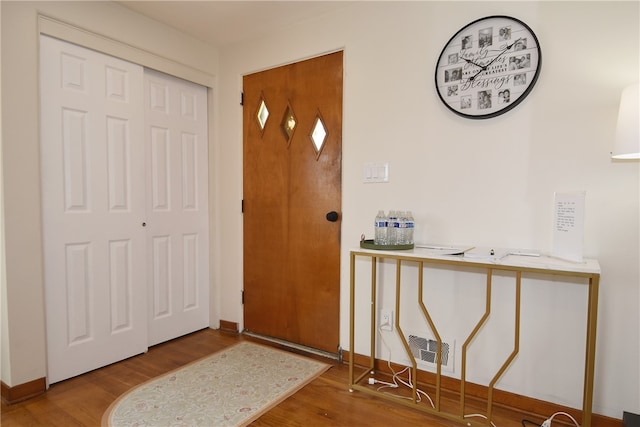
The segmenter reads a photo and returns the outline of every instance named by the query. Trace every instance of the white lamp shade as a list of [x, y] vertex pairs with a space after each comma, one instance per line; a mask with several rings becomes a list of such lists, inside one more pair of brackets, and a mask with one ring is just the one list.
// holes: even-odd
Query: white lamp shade
[[615, 159], [640, 159], [640, 84], [634, 84], [624, 89], [622, 93], [617, 123], [615, 144], [611, 157]]

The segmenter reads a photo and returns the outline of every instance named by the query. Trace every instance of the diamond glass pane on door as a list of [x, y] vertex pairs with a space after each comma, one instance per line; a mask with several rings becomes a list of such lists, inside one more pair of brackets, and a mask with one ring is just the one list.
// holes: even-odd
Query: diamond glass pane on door
[[326, 139], [327, 132], [322, 120], [320, 116], [318, 115], [315, 120], [311, 135], [312, 142], [317, 153], [319, 153], [323, 146]]
[[290, 105], [288, 105], [284, 116], [281, 125], [283, 131], [288, 143], [291, 141], [295, 129], [297, 124], [296, 118]]
[[260, 105], [258, 109], [257, 115], [257, 119], [261, 130], [264, 130], [269, 114], [266, 104], [263, 98], [261, 98]]

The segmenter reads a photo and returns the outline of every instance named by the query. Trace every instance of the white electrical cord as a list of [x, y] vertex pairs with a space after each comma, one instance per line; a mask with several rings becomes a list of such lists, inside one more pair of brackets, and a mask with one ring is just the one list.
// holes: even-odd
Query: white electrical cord
[[[368, 382], [370, 385], [377, 384], [383, 384], [388, 387], [397, 388], [398, 386], [398, 384], [394, 383], [390, 383], [378, 380], [372, 377], [370, 378], [369, 378]], [[384, 387], [379, 387], [378, 390], [379, 390]]]
[[[470, 414], [464, 415], [464, 418], [480, 417], [481, 418], [487, 419], [487, 417], [486, 416], [482, 414], [477, 413], [475, 414]], [[493, 422], [492, 420], [491, 423], [490, 423], [492, 427], [497, 427]]]
[[[390, 348], [384, 339], [384, 335], [381, 328], [378, 328], [381, 340], [384, 346], [389, 354], [389, 358], [387, 360], [388, 367], [392, 374], [393, 383], [384, 382], [373, 378], [369, 378], [369, 384], [384, 384], [376, 390], [381, 391], [387, 387], [394, 388], [399, 388], [398, 382], [399, 382], [409, 388], [413, 389], [413, 385], [411, 379], [411, 370], [408, 366], [396, 373], [391, 365], [391, 350]], [[416, 389], [417, 402], [421, 402], [421, 395], [424, 395], [428, 400], [432, 408], [435, 408], [433, 401], [427, 393], [419, 389]], [[482, 414], [469, 414], [464, 416], [464, 418], [479, 417], [486, 419], [488, 418]], [[406, 399], [413, 399], [410, 397], [402, 396], [388, 392], [383, 392], [396, 397]], [[407, 381], [399, 377], [399, 376], [407, 370], [408, 377]], [[556, 414], [564, 414], [570, 417], [570, 415], [563, 413], [556, 413], [547, 421], [550, 421]], [[496, 424], [491, 421], [491, 427], [497, 427]], [[550, 427], [550, 422], [548, 426], [544, 424], [540, 427]]]
[[[379, 387], [377, 391], [380, 391], [386, 387], [398, 388], [397, 381], [413, 390], [413, 385], [411, 379], [411, 369], [407, 366], [401, 371], [396, 373], [391, 366], [391, 352], [390, 348], [384, 339], [384, 335], [381, 328], [379, 328], [380, 335], [382, 343], [389, 353], [389, 357], [387, 361], [389, 369], [393, 374], [393, 383], [387, 383], [371, 378], [369, 379], [370, 385], [372, 380], [376, 383], [386, 384], [386, 386]], [[427, 393], [417, 388], [417, 401], [421, 403], [421, 395], [424, 395], [429, 401], [432, 408], [435, 408], [433, 401]], [[486, 419], [488, 418], [484, 415], [480, 414], [469, 414], [464, 416], [464, 418], [479, 417]], [[398, 376], [402, 374], [406, 371], [408, 371], [408, 381], [405, 381]], [[384, 392], [393, 396], [405, 399], [411, 399], [410, 397], [402, 396], [387, 392]], [[491, 427], [498, 427], [491, 421]], [[542, 426], [545, 427], [551, 427], [549, 426]]]
[[541, 427], [550, 427], [553, 419], [556, 415], [563, 415], [571, 419], [576, 426], [576, 427], [580, 427], [580, 426], [574, 418], [569, 414], [565, 412], [556, 412], [550, 417], [542, 423]]
[[[413, 389], [413, 385], [411, 379], [411, 371], [408, 366], [396, 373], [391, 365], [391, 350], [384, 338], [381, 328], [378, 328], [382, 342], [389, 354], [387, 361], [388, 367], [393, 375], [392, 377], [393, 383], [389, 383], [370, 378], [369, 383], [379, 383], [383, 385], [376, 390], [381, 391], [387, 387], [394, 388], [399, 388], [399, 383]], [[428, 400], [432, 408], [435, 408], [433, 401], [427, 393], [419, 389], [416, 389], [417, 403], [422, 401], [421, 395], [424, 395]], [[382, 392], [399, 398], [408, 399], [412, 399], [411, 397], [403, 396], [384, 391]], [[408, 371], [408, 380], [406, 381], [399, 377], [403, 372]]]

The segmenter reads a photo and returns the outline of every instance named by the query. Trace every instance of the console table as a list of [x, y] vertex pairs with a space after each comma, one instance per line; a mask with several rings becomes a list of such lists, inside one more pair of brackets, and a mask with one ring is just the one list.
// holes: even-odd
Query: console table
[[[470, 425], [487, 425], [491, 423], [493, 402], [492, 397], [495, 385], [517, 355], [520, 341], [520, 293], [522, 275], [549, 275], [568, 276], [585, 279], [588, 291], [585, 359], [582, 416], [582, 427], [591, 427], [598, 297], [600, 271], [599, 262], [591, 259], [576, 263], [545, 256], [528, 256], [508, 255], [501, 258], [475, 259], [457, 255], [438, 255], [427, 249], [416, 249], [397, 251], [384, 251], [360, 248], [350, 251], [350, 306], [349, 387], [351, 392], [355, 390], [374, 395], [441, 417]], [[412, 366], [412, 378], [417, 378], [417, 364], [400, 324], [401, 263], [418, 263], [418, 287], [417, 304], [437, 340], [437, 365], [435, 377], [435, 391], [434, 408], [419, 404], [417, 393], [417, 380], [413, 381], [412, 399], [402, 399], [385, 394], [365, 385], [369, 375], [374, 373], [377, 323], [376, 297], [377, 293], [377, 265], [379, 259], [395, 260], [395, 326]], [[443, 411], [440, 405], [441, 383], [441, 365], [440, 358], [442, 341], [423, 301], [423, 272], [425, 265], [435, 265], [452, 269], [463, 267], [471, 267], [486, 271], [486, 305], [485, 312], [462, 346], [462, 361], [460, 385], [460, 408], [458, 413]], [[486, 420], [480, 421], [465, 417], [466, 350], [468, 346], [483, 326], [490, 314], [491, 283], [493, 271], [506, 271], [515, 273], [515, 341], [513, 350], [488, 385]], [[369, 257], [371, 262], [370, 314], [371, 322], [371, 342], [369, 354], [369, 367], [356, 378], [354, 362], [355, 352], [355, 303], [356, 257]]]

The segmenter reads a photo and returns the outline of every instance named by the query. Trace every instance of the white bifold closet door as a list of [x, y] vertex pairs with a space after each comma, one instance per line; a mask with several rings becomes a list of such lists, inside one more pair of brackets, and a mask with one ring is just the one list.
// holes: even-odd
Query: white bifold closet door
[[147, 247], [149, 295], [149, 346], [201, 329], [209, 325], [209, 294], [208, 185], [207, 114], [206, 88], [151, 70], [145, 70], [145, 138], [147, 149]]
[[146, 351], [149, 346], [208, 326], [208, 241], [206, 89], [174, 78], [146, 71], [140, 66], [42, 35], [41, 40], [41, 156], [45, 297], [47, 330], [48, 382], [54, 383]]

